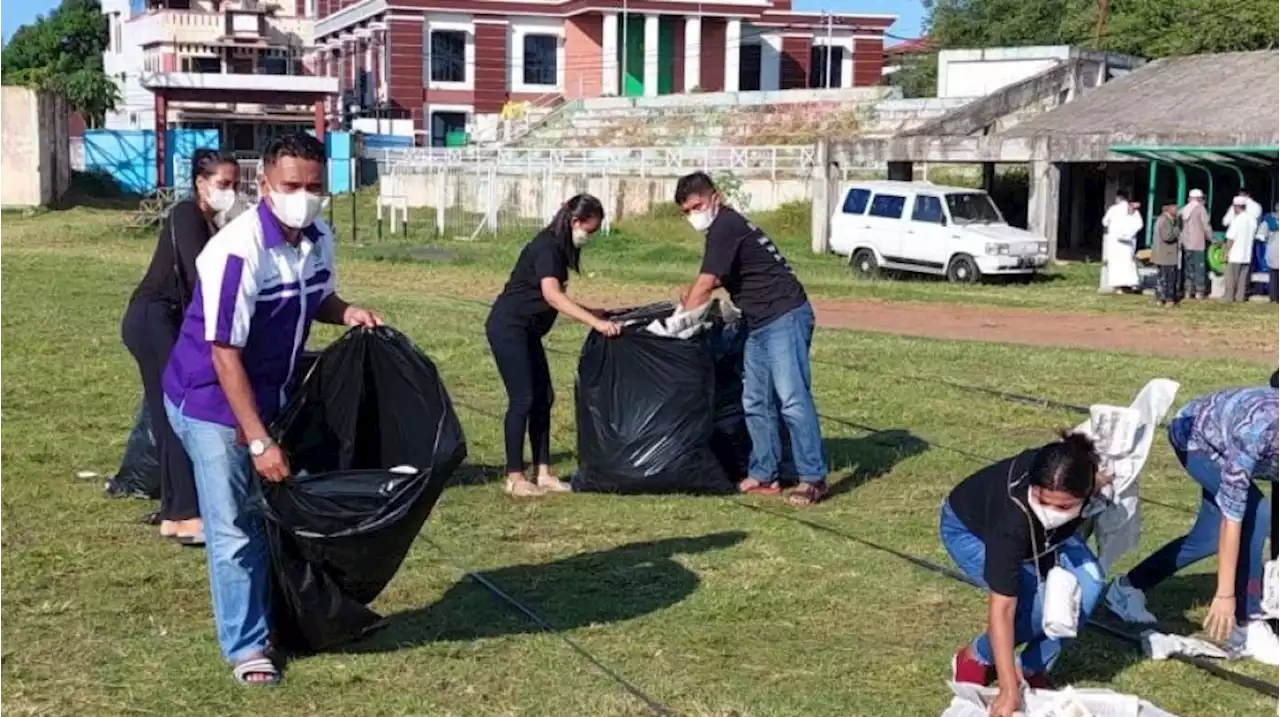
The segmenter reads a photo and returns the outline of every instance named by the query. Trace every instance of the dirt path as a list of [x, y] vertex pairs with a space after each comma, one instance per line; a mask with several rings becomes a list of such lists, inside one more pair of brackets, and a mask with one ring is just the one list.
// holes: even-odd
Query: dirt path
[[847, 300], [815, 300], [819, 326], [923, 337], [1056, 347], [1096, 349], [1141, 354], [1203, 359], [1228, 357], [1274, 364], [1277, 353], [1275, 325], [1251, 335], [1237, 326], [1227, 331], [1187, 325], [1170, 318], [1140, 323], [1117, 316], [1042, 312], [955, 304], [915, 302], [882, 302]]

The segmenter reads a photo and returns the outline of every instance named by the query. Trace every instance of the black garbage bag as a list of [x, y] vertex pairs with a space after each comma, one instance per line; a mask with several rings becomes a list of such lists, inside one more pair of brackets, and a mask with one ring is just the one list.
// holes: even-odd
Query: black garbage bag
[[[717, 417], [717, 375], [714, 341], [724, 327], [718, 319], [713, 328], [691, 339], [665, 338], [650, 333], [644, 328], [649, 321], [671, 315], [671, 305], [656, 305], [613, 315], [615, 321], [633, 321], [618, 338], [608, 339], [593, 331], [587, 338], [581, 352], [575, 389], [579, 466], [571, 482], [575, 492], [728, 494], [735, 491], [734, 476], [722, 465], [713, 446]], [[733, 422], [726, 409], [726, 426]], [[736, 420], [741, 419], [740, 402]]]
[[278, 644], [290, 650], [318, 651], [359, 637], [381, 618], [367, 606], [394, 576], [452, 474], [466, 456], [465, 438], [448, 394], [432, 362], [402, 334], [386, 327], [354, 330], [327, 348], [317, 359], [272, 430], [287, 454], [295, 477], [277, 484], [263, 483], [262, 501], [273, 568], [273, 626]]
[[157, 445], [151, 427], [150, 413], [144, 401], [137, 414], [134, 425], [129, 434], [119, 470], [107, 481], [106, 492], [108, 497], [134, 497], [148, 499], [156, 499], [160, 497], [160, 469]]

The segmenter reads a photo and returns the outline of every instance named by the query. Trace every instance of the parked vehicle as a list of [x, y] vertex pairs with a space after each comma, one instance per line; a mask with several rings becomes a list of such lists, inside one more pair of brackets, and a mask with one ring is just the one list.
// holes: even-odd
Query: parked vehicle
[[971, 283], [992, 275], [1031, 275], [1048, 264], [1048, 243], [1043, 237], [1007, 224], [987, 193], [976, 189], [941, 186], [925, 182], [869, 181], [847, 184], [842, 194], [842, 203], [831, 218], [831, 251], [849, 258], [854, 275], [873, 278], [883, 269], [945, 276], [952, 282]]

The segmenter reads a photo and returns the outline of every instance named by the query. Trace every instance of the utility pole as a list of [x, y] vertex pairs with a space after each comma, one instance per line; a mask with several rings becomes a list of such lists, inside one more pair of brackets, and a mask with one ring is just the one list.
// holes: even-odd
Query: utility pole
[[1101, 43], [1103, 38], [1104, 30], [1109, 18], [1109, 0], [1099, 0], [1098, 20], [1095, 28], [1093, 41], [1094, 49], [1097, 50], [1102, 49]]
[[829, 12], [824, 12], [827, 26], [826, 30], [826, 51], [825, 74], [825, 89], [830, 89], [832, 81], [832, 53], [833, 15]]

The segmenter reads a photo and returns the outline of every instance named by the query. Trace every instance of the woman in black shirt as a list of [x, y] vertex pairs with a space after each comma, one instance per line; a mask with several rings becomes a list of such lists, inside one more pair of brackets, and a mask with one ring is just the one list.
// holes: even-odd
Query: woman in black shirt
[[192, 158], [193, 176], [193, 196], [174, 204], [164, 222], [149, 267], [130, 300], [122, 322], [122, 339], [138, 364], [159, 459], [161, 496], [159, 515], [161, 535], [189, 545], [203, 545], [204, 539], [198, 508], [194, 478], [189, 459], [167, 420], [161, 383], [161, 376], [179, 332], [184, 312], [191, 299], [197, 277], [196, 258], [215, 231], [215, 221], [235, 204], [238, 169], [236, 161], [211, 150], [198, 150]]
[[[486, 334], [509, 398], [504, 423], [507, 480], [506, 491], [515, 497], [533, 497], [548, 492], [566, 492], [570, 488], [551, 473], [549, 430], [554, 395], [542, 339], [562, 312], [609, 337], [620, 334], [620, 326], [603, 318], [603, 311], [584, 308], [564, 294], [570, 268], [578, 273], [580, 251], [599, 229], [604, 216], [603, 207], [597, 198], [584, 194], [574, 196], [563, 205], [547, 227], [522, 249], [506, 285], [493, 305], [486, 323]], [[536, 473], [536, 483], [526, 478], [522, 445], [527, 431]]]
[[[1063, 439], [988, 466], [967, 478], [953, 490], [941, 510], [940, 532], [943, 544], [957, 566], [970, 578], [989, 590], [988, 631], [958, 651], [953, 661], [953, 681], [987, 685], [998, 681], [999, 693], [989, 713], [996, 717], [1007, 717], [1021, 708], [1020, 685], [1024, 679], [1031, 687], [1046, 688], [1045, 675], [1060, 654], [1061, 640], [1045, 636], [1043, 625], [1043, 582], [1049, 570], [1058, 564], [1072, 574], [1080, 586], [1080, 625], [1087, 620], [1103, 591], [1102, 569], [1082, 539], [1076, 533], [1086, 501], [1095, 493], [1099, 477], [1099, 459], [1091, 439], [1079, 434], [1063, 434]], [[1026, 645], [1019, 657], [1014, 652], [1017, 645]]]

